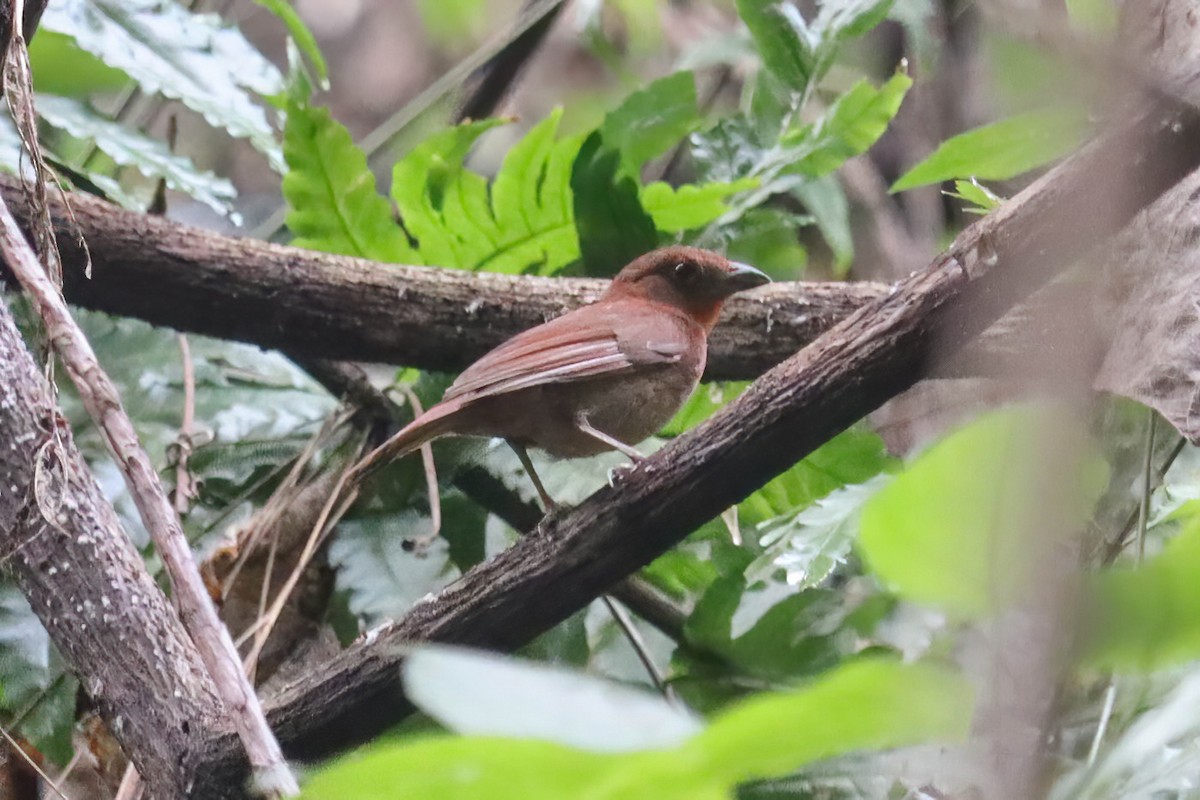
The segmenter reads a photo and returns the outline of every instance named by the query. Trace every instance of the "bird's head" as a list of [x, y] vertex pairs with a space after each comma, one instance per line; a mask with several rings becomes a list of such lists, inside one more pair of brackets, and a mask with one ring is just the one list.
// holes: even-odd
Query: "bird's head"
[[734, 293], [771, 282], [765, 274], [750, 266], [731, 261], [713, 251], [681, 245], [655, 250], [636, 259], [618, 273], [606, 294], [610, 297], [638, 297], [679, 308], [689, 314], [708, 331], [715, 325], [724, 301]]

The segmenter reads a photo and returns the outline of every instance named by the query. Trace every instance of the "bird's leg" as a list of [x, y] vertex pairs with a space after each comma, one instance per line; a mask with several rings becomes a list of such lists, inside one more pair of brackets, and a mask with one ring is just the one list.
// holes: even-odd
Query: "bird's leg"
[[607, 434], [592, 426], [585, 416], [581, 415], [575, 419], [575, 425], [580, 431], [605, 444], [609, 447], [620, 452], [628, 457], [636, 464], [644, 460], [645, 456], [631, 446]]
[[512, 440], [506, 440], [509, 445], [515, 453], [523, 467], [529, 476], [547, 512], [552, 512], [558, 509], [558, 505], [549, 494], [542, 483], [524, 445]]

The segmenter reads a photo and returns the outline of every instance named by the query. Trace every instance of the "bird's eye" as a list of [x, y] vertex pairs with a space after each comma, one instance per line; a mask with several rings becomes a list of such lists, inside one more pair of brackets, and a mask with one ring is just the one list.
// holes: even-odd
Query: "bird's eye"
[[688, 261], [684, 261], [675, 265], [673, 269], [673, 273], [676, 279], [682, 283], [692, 283], [700, 274], [700, 266], [694, 262]]

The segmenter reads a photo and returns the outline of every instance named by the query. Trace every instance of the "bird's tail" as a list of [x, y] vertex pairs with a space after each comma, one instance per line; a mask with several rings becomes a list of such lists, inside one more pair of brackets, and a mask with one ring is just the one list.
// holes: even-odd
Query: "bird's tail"
[[452, 401], [436, 405], [421, 415], [367, 455], [353, 467], [350, 473], [351, 483], [357, 485], [389, 463], [452, 431], [454, 424], [454, 416], [461, 408], [459, 403]]

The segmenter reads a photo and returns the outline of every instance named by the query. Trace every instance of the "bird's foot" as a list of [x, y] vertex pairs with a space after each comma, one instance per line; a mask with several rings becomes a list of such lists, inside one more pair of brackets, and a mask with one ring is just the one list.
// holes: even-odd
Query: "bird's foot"
[[607, 473], [609, 487], [616, 488], [617, 484], [625, 479], [637, 469], [640, 463], [635, 461], [634, 463], [620, 464], [612, 468]]

